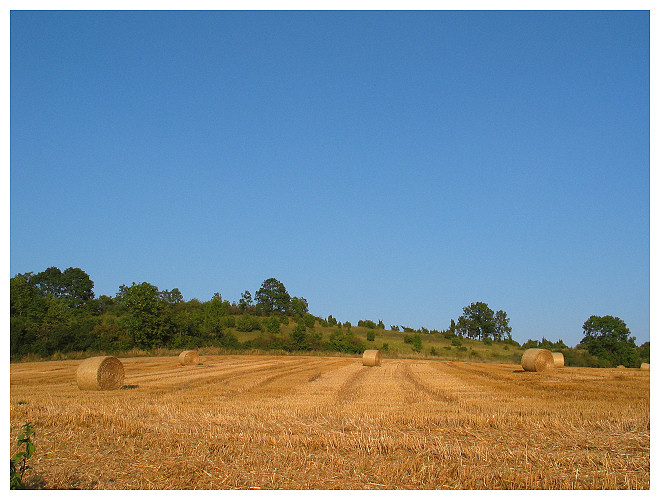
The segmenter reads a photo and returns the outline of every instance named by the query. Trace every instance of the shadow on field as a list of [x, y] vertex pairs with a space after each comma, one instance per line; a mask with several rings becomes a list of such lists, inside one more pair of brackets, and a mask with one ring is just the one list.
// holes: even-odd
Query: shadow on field
[[138, 388], [138, 385], [123, 385], [121, 388], [121, 390], [125, 390], [134, 389]]

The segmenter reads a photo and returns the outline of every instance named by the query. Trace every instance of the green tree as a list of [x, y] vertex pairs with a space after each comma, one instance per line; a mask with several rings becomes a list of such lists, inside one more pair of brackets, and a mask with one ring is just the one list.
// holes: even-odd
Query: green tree
[[175, 288], [170, 291], [164, 289], [160, 294], [163, 301], [168, 304], [178, 304], [183, 303], [184, 299], [182, 294], [178, 288]]
[[498, 310], [494, 316], [494, 330], [493, 335], [495, 339], [499, 341], [505, 339], [511, 340], [511, 333], [512, 329], [509, 325], [509, 318], [507, 317], [507, 313], [502, 310]]
[[635, 344], [635, 337], [630, 337], [630, 332], [624, 321], [619, 318], [608, 315], [603, 317], [592, 315], [583, 325], [584, 337], [580, 343], [587, 348], [589, 354], [596, 356], [603, 361], [602, 366], [611, 366], [624, 365], [628, 367], [638, 367], [640, 363]]
[[306, 332], [306, 328], [304, 324], [298, 323], [294, 328], [291, 334], [291, 350], [296, 351], [309, 350], [308, 334]]
[[273, 334], [278, 334], [280, 331], [280, 322], [277, 316], [271, 316], [264, 320], [263, 324], [267, 332]]
[[421, 335], [419, 334], [414, 334], [412, 338], [412, 347], [413, 351], [417, 352], [421, 352], [422, 350], [422, 342]]
[[308, 312], [308, 303], [306, 299], [301, 297], [292, 297], [290, 303], [290, 310], [294, 315], [305, 316]]
[[223, 301], [220, 293], [216, 292], [210, 301], [203, 303], [202, 308], [202, 320], [201, 329], [204, 336], [216, 338], [222, 336], [223, 328], [226, 323], [228, 304], [224, 301]]
[[641, 362], [650, 363], [650, 342], [646, 342], [642, 344], [637, 348], [637, 351]]
[[94, 298], [94, 294], [93, 289], [94, 283], [86, 272], [79, 268], [67, 268], [61, 275], [62, 294], [68, 305], [72, 307], [79, 307], [90, 300]]
[[250, 292], [247, 290], [241, 294], [241, 298], [239, 301], [239, 308], [244, 311], [248, 309], [252, 306], [253, 302], [252, 296]]
[[289, 310], [291, 299], [285, 287], [281, 282], [274, 278], [269, 278], [263, 282], [262, 286], [255, 294], [255, 298], [258, 310], [261, 312], [270, 313], [274, 311], [285, 313]]
[[68, 268], [62, 273], [58, 267], [51, 267], [31, 277], [30, 282], [44, 295], [48, 295], [60, 299], [64, 299], [68, 307], [79, 307], [94, 297], [93, 288], [94, 284], [87, 273], [79, 268]]
[[495, 321], [494, 312], [490, 309], [486, 303], [480, 302], [475, 302], [463, 308], [464, 314], [458, 318], [456, 330], [459, 335], [471, 338], [477, 338], [482, 339], [488, 336], [492, 336], [495, 331]]
[[164, 323], [162, 314], [164, 306], [164, 302], [156, 286], [144, 282], [140, 284], [133, 283], [131, 287], [125, 288], [121, 304], [129, 314], [125, 320], [126, 328], [133, 340], [134, 345], [143, 348], [152, 348], [164, 344], [168, 336], [167, 327]]

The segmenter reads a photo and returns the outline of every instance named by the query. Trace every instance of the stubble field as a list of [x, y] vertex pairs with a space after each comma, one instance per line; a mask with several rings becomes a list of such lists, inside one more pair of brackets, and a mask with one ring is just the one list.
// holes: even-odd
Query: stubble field
[[35, 487], [63, 489], [648, 489], [650, 485], [650, 383], [648, 370], [564, 368], [542, 373], [523, 372], [519, 365], [486, 364], [424, 360], [384, 359], [381, 367], [364, 367], [358, 357], [238, 356], [203, 356], [203, 365], [181, 366], [175, 357], [121, 359], [125, 369], [124, 388], [115, 391], [83, 392], [76, 387], [77, 360], [11, 364], [10, 373], [11, 451], [15, 452], [15, 439], [23, 422], [34, 423], [36, 451], [25, 479]]

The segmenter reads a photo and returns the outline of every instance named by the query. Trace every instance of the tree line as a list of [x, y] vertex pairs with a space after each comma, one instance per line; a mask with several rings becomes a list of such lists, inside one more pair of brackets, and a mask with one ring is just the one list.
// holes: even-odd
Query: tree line
[[[291, 296], [281, 282], [274, 278], [266, 279], [254, 295], [246, 289], [237, 303], [226, 300], [217, 291], [209, 301], [194, 299], [186, 301], [178, 288], [163, 290], [147, 282], [121, 285], [114, 297], [103, 295], [96, 297], [93, 290], [94, 284], [87, 273], [79, 268], [69, 268], [62, 272], [55, 266], [41, 272], [19, 274], [10, 279], [10, 355], [13, 360], [32, 354], [46, 358], [58, 352], [87, 351], [120, 352], [135, 348], [148, 350], [160, 347], [176, 349], [189, 347], [216, 346], [234, 349], [326, 350], [359, 353], [366, 347], [350, 330], [350, 322], [343, 324], [330, 316], [327, 320], [310, 315], [307, 299]], [[325, 340], [313, 327], [317, 323], [321, 326], [335, 326], [336, 330]], [[260, 332], [256, 339], [240, 343], [234, 332], [253, 332]], [[295, 324], [289, 336], [283, 336], [281, 331], [292, 320]]]
[[[254, 294], [247, 290], [242, 293], [239, 302], [228, 302], [217, 291], [208, 302], [195, 299], [186, 301], [178, 288], [163, 290], [147, 282], [121, 285], [114, 297], [103, 295], [95, 297], [94, 284], [87, 273], [79, 268], [61, 269], [50, 267], [41, 272], [18, 274], [10, 279], [10, 353], [13, 360], [32, 354], [42, 357], [74, 351], [121, 352], [135, 348], [148, 350], [160, 347], [175, 349], [208, 346], [217, 346], [233, 349], [276, 349], [292, 351], [320, 350], [360, 353], [366, 348], [364, 342], [351, 332], [351, 322], [342, 322], [330, 315], [327, 319], [310, 315], [308, 300], [290, 295], [283, 283], [274, 278], [266, 279]], [[583, 325], [584, 337], [575, 350], [561, 342], [529, 340], [522, 346], [512, 339], [508, 315], [503, 310], [493, 311], [485, 302], [473, 302], [443, 331], [392, 325], [389, 330], [404, 332], [403, 340], [417, 352], [422, 352], [421, 334], [440, 334], [457, 345], [465, 338], [489, 343], [500, 342], [523, 348], [540, 347], [563, 351], [569, 365], [594, 366], [639, 366], [640, 361], [650, 362], [650, 343], [637, 347], [624, 321], [611, 316], [591, 316]], [[357, 326], [367, 328], [367, 341], [373, 341], [375, 330], [386, 329], [383, 321], [359, 320]], [[258, 332], [252, 340], [240, 342], [234, 332]], [[334, 328], [326, 339], [315, 325]]]

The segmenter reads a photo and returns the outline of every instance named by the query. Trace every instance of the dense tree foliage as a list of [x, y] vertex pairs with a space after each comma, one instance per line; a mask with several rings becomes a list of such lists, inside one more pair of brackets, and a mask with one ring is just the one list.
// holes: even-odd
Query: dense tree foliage
[[483, 340], [489, 338], [500, 341], [506, 338], [511, 339], [511, 328], [509, 325], [509, 319], [505, 311], [500, 310], [495, 313], [485, 302], [475, 302], [463, 308], [463, 315], [460, 316], [457, 321], [451, 320], [450, 331], [464, 337]]
[[[103, 295], [96, 297], [93, 291], [94, 284], [86, 272], [78, 268], [68, 268], [63, 272], [54, 266], [41, 272], [18, 274], [10, 279], [10, 352], [12, 361], [30, 355], [49, 357], [55, 354], [77, 351], [117, 353], [136, 348], [149, 351], [159, 347], [175, 349], [217, 346], [229, 349], [265, 349], [287, 351], [321, 350], [360, 354], [366, 345], [352, 329], [349, 321], [341, 322], [331, 315], [322, 319], [309, 313], [309, 306], [306, 298], [290, 296], [283, 283], [274, 278], [266, 279], [255, 293], [245, 290], [238, 303], [226, 301], [218, 291], [208, 301], [186, 300], [179, 289], [161, 290], [147, 282], [121, 285], [114, 297]], [[650, 362], [650, 342], [637, 347], [626, 326], [619, 318], [591, 316], [583, 326], [585, 336], [578, 348], [570, 348], [561, 341], [530, 340], [521, 347], [541, 347], [563, 352], [568, 366], [639, 366], [640, 361]], [[462, 309], [464, 314], [443, 331], [392, 325], [391, 330], [402, 333], [402, 340], [415, 352], [425, 352], [424, 345], [434, 335], [451, 341], [451, 347], [465, 351], [464, 338], [482, 340], [486, 346], [495, 342], [520, 347], [512, 338], [508, 315], [503, 311], [495, 312], [482, 302], [475, 302]], [[359, 333], [372, 347], [385, 328], [382, 320], [374, 321], [366, 319], [358, 321]], [[391, 346], [385, 341], [380, 348], [386, 350]], [[326, 329], [324, 337], [316, 326]]]
[[602, 366], [614, 366], [623, 365], [627, 367], [639, 367], [640, 363], [639, 356], [635, 344], [635, 337], [630, 337], [630, 332], [624, 321], [617, 317], [607, 315], [602, 317], [593, 315], [583, 324], [584, 337], [580, 344], [585, 346], [589, 353], [603, 361]]
[[285, 313], [289, 311], [291, 302], [291, 298], [285, 287], [281, 282], [274, 278], [270, 278], [264, 281], [260, 289], [256, 292], [255, 297], [257, 305], [257, 310], [261, 312], [270, 313], [275, 311]]

